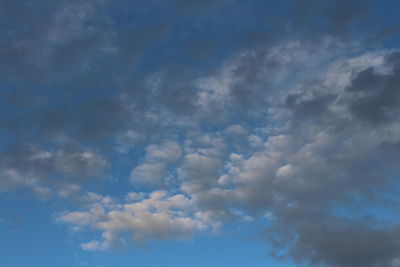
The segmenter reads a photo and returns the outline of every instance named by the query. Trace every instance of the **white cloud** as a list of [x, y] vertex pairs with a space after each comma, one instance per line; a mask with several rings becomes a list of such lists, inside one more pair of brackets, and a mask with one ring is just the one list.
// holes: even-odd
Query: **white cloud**
[[210, 222], [202, 219], [194, 214], [195, 210], [190, 199], [183, 195], [178, 194], [170, 196], [164, 191], [156, 191], [143, 198], [129, 199], [129, 202], [122, 203], [111, 206], [106, 205], [105, 197], [100, 196], [87, 205], [86, 209], [82, 211], [78, 211], [66, 212], [58, 217], [57, 221], [66, 223], [79, 228], [86, 227], [90, 229], [102, 232], [102, 240], [99, 241], [93, 240], [87, 243], [82, 244], [82, 248], [88, 250], [101, 250], [110, 248], [117, 245], [124, 240], [125, 233], [130, 233], [131, 238], [136, 242], [145, 242], [152, 239], [185, 239], [190, 238], [196, 233], [211, 227]]

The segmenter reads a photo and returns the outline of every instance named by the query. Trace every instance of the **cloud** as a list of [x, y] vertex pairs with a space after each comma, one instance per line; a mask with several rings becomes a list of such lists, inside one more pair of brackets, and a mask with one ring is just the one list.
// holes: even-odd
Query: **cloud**
[[125, 238], [132, 239], [139, 244], [145, 243], [153, 239], [163, 239], [167, 240], [178, 239], [187, 239], [192, 237], [195, 233], [205, 230], [211, 226], [200, 216], [200, 213], [194, 214], [193, 208], [190, 199], [180, 194], [168, 196], [165, 191], [155, 191], [142, 199], [120, 203], [104, 201], [104, 197], [99, 196], [96, 200], [88, 204], [85, 210], [81, 211], [66, 212], [58, 217], [59, 222], [67, 223], [79, 227], [86, 227], [90, 229], [102, 232], [102, 241], [93, 240], [87, 243], [82, 244], [82, 248], [88, 250], [100, 250], [107, 249], [119, 246], [125, 242]]
[[0, 185], [1, 191], [12, 191], [17, 189], [28, 188], [32, 189], [38, 195], [44, 197], [48, 197], [60, 189], [59, 195], [65, 196], [79, 190], [79, 186], [73, 183], [81, 183], [95, 177], [100, 178], [104, 175], [109, 164], [103, 156], [95, 152], [81, 147], [69, 139], [60, 141], [55, 149], [44, 150], [37, 146], [29, 144], [19, 149], [9, 151], [1, 155], [2, 162], [0, 165], [0, 171], [2, 174], [0, 177]]
[[145, 183], [161, 186], [168, 183], [168, 167], [177, 163], [181, 159], [182, 155], [182, 150], [181, 146], [177, 142], [170, 140], [165, 140], [162, 144], [158, 145], [151, 145], [146, 148], [146, 153], [144, 162], [132, 170], [130, 177], [131, 182], [136, 184]]
[[[269, 13], [258, 13], [265, 1], [252, 1], [251, 6], [231, 1], [163, 1], [134, 3], [90, 0], [54, 3], [11, 1], [2, 5], [1, 23], [5, 23], [0, 49], [2, 87], [0, 101], [5, 112], [1, 112], [0, 193], [28, 189], [44, 199], [53, 196], [82, 205], [58, 215], [58, 221], [67, 224], [77, 231], [88, 230], [99, 234], [98, 238], [81, 244], [82, 249], [92, 251], [114, 248], [130, 242], [144, 243], [154, 240], [189, 239], [199, 232], [219, 229], [225, 221], [267, 220], [268, 227], [261, 238], [271, 244], [271, 255], [311, 265], [380, 267], [400, 265], [397, 211], [400, 133], [400, 55], [398, 50], [366, 46], [370, 32], [358, 31], [372, 9], [361, 1], [291, 0], [285, 10], [270, 9], [280, 15], [271, 17]], [[96, 193], [88, 193], [85, 182], [92, 178], [105, 178], [118, 163], [127, 167], [128, 177], [118, 177], [118, 181], [136, 189], [114, 198]], [[220, 18], [221, 10], [236, 20]], [[248, 36], [253, 33], [258, 37], [250, 40]]]
[[[4, 64], [1, 65], [2, 69], [3, 77], [7, 79], [14, 78], [27, 79], [31, 81], [49, 80], [53, 79], [52, 75], [60, 75], [55, 70], [59, 71], [75, 61], [80, 61], [80, 55], [92, 50], [104, 51], [111, 49], [107, 47], [107, 38], [94, 26], [88, 26], [87, 22], [94, 17], [102, 1], [92, 0], [94, 1], [75, 1], [71, 2], [61, 1], [55, 4], [49, 5], [43, 1], [39, 1], [34, 3], [27, 3], [23, 1], [13, 1], [13, 3], [5, 3], [2, 9], [3, 20], [11, 24], [6, 24], [8, 41], [3, 43], [0, 55]], [[53, 68], [51, 73], [46, 72]], [[21, 18], [16, 21], [16, 17]]]
[[2, 169], [0, 173], [0, 192], [4, 192], [14, 190], [17, 188], [27, 188], [32, 190], [38, 197], [43, 198], [47, 198], [51, 193], [51, 189], [45, 185], [42, 185], [37, 177], [31, 176], [23, 176], [14, 169]]

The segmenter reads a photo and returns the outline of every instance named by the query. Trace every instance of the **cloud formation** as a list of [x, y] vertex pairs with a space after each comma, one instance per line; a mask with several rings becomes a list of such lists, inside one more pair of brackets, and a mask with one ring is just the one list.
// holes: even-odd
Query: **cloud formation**
[[190, 204], [190, 199], [180, 194], [170, 196], [164, 191], [155, 191], [150, 194], [145, 196], [141, 195], [133, 197], [132, 193], [128, 195], [125, 203], [116, 203], [113, 199], [92, 193], [87, 195], [90, 201], [84, 211], [76, 211], [64, 213], [58, 217], [58, 221], [74, 224], [76, 229], [84, 227], [102, 232], [102, 241], [95, 240], [82, 244], [82, 248], [86, 250], [102, 250], [120, 246], [131, 239], [140, 244], [152, 239], [186, 239], [192, 237], [194, 233], [204, 230], [212, 226], [203, 220], [203, 213], [193, 211]]
[[[68, 225], [73, 232], [94, 232], [98, 237], [81, 244], [82, 249], [91, 251], [113, 249], [131, 241], [142, 244], [155, 240], [191, 239], [198, 233], [218, 230], [227, 222], [241, 223], [251, 220], [260, 220], [269, 224], [260, 238], [271, 245], [270, 254], [277, 258], [307, 265], [382, 267], [399, 267], [398, 176], [400, 171], [397, 161], [400, 154], [400, 53], [398, 48], [382, 47], [364, 42], [382, 30], [375, 24], [367, 34], [359, 26], [374, 15], [369, 7], [360, 1], [287, 1], [287, 8], [270, 7], [269, 1], [252, 1], [252, 6], [231, 1], [150, 1], [121, 2], [76, 0], [53, 3], [17, 1], [2, 3], [3, 22], [7, 28], [0, 43], [1, 73], [0, 109], [5, 111], [0, 116], [0, 194], [13, 194], [17, 189], [31, 191], [42, 198], [51, 198], [74, 204], [57, 215], [57, 222]], [[116, 182], [123, 188], [116, 192], [94, 192], [89, 182], [94, 180], [107, 186]], [[238, 20], [232, 21], [215, 16], [222, 11]], [[22, 20], [15, 20], [16, 9]]]
[[[181, 146], [176, 141], [166, 140], [160, 145], [147, 146], [143, 163], [132, 171], [131, 180], [140, 179], [156, 187], [168, 184], [162, 179], [166, 177], [175, 181], [170, 188], [179, 187], [182, 195], [156, 197], [158, 191], [136, 204], [122, 204], [118, 211], [101, 212], [102, 219], [96, 217], [96, 209], [83, 212], [71, 212], [62, 216], [61, 220], [80, 226], [87, 225], [94, 229], [103, 231], [103, 241], [92, 241], [82, 246], [86, 249], [103, 249], [119, 231], [127, 230], [132, 232], [134, 239], [163, 238], [177, 238], [190, 235], [201, 229], [235, 218], [240, 214], [257, 218], [267, 213], [270, 225], [265, 232], [265, 239], [273, 245], [271, 255], [311, 264], [323, 263], [332, 266], [396, 266], [399, 256], [397, 250], [399, 241], [397, 237], [398, 221], [395, 216], [397, 199], [396, 175], [399, 171], [395, 159], [399, 128], [397, 83], [399, 66], [398, 51], [382, 50], [334, 59], [322, 56], [325, 52], [315, 53], [315, 63], [298, 73], [296, 66], [302, 66], [304, 60], [311, 61], [307, 46], [303, 43], [295, 43], [296, 54], [308, 56], [290, 57], [291, 65], [285, 65], [285, 58], [278, 58], [282, 67], [280, 73], [290, 80], [281, 80], [275, 75], [274, 83], [280, 90], [269, 93], [276, 98], [265, 98], [269, 110], [257, 111], [265, 113], [264, 128], [253, 128], [249, 131], [237, 124], [205, 134], [189, 124], [182, 123], [179, 129], [183, 132], [190, 130]], [[210, 80], [218, 81], [247, 79], [245, 72], [231, 77], [222, 71], [211, 78], [201, 78], [206, 83], [200, 85], [198, 97], [204, 101], [203, 91], [218, 85]], [[219, 95], [221, 104], [228, 106], [235, 101], [236, 82], [221, 82], [225, 87], [223, 96]], [[128, 207], [154, 202], [155, 214], [139, 213]], [[254, 54], [245, 54], [229, 62], [237, 68], [248, 67], [249, 62], [242, 57], [252, 58]], [[269, 60], [254, 62], [260, 77], [270, 72]], [[158, 210], [157, 205], [172, 207], [170, 202], [175, 198], [183, 201], [173, 205], [183, 217], [174, 217], [171, 210]], [[150, 221], [148, 231], [133, 222], [142, 215]], [[276, 47], [285, 55], [292, 52], [293, 44]], [[329, 40], [321, 43], [320, 49], [332, 49], [326, 42], [336, 42]], [[258, 114], [249, 112], [247, 118], [257, 119]], [[260, 84], [254, 90], [272, 90]], [[316, 71], [315, 67], [324, 64], [324, 68]], [[339, 44], [337, 53], [341, 53], [343, 46]], [[293, 70], [298, 77], [290, 76]], [[254, 104], [254, 109], [259, 110], [259, 106]], [[374, 244], [367, 242], [373, 238]], [[195, 213], [187, 214], [188, 209]], [[209, 116], [205, 108], [204, 115]]]

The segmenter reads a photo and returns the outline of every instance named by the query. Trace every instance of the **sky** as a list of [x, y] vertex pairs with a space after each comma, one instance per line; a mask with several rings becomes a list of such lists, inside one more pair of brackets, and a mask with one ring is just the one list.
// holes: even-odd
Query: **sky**
[[130, 0], [0, 0], [0, 265], [5, 267], [46, 266], [73, 267], [245, 266], [302, 267], [400, 267], [400, 165], [400, 40], [399, 1], [395, 0]]

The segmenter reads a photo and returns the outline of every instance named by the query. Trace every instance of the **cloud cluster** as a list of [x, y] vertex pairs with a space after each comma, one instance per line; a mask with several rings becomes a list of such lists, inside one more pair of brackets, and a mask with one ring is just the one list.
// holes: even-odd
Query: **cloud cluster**
[[[400, 248], [398, 211], [400, 136], [400, 51], [371, 47], [349, 37], [368, 11], [359, 1], [288, 0], [287, 16], [268, 20], [268, 35], [260, 25], [266, 21], [248, 16], [249, 27], [243, 26], [240, 16], [234, 23], [213, 15], [222, 9], [228, 14], [254, 13], [257, 8], [269, 4], [254, 0], [254, 6], [243, 6], [231, 1], [135, 1], [135, 9], [125, 0], [120, 6], [111, 1], [93, 0], [62, 1], [49, 5], [44, 1], [13, 1], [2, 4], [0, 22], [8, 25], [0, 44], [1, 107], [7, 112], [0, 116], [0, 193], [26, 188], [44, 199], [53, 196], [82, 205], [57, 215], [57, 221], [69, 225], [73, 231], [93, 231], [101, 237], [80, 245], [85, 250], [105, 250], [121, 246], [132, 240], [140, 244], [153, 240], [189, 239], [201, 231], [216, 230], [230, 219], [238, 223], [254, 219], [265, 220], [269, 227], [262, 233], [262, 240], [272, 245], [270, 255], [309, 265], [381, 267], [399, 267]], [[119, 196], [112, 197], [88, 192], [84, 182], [91, 178], [107, 176], [109, 170], [123, 165], [117, 181], [123, 185]], [[138, 21], [126, 10], [134, 10], [142, 20]], [[234, 33], [220, 36], [221, 29], [228, 29]], [[217, 51], [225, 56], [225, 49], [230, 57], [215, 57]], [[320, 23], [326, 26], [322, 35]]]
[[164, 240], [175, 239], [187, 239], [192, 237], [196, 233], [213, 226], [204, 219], [204, 214], [195, 211], [192, 206], [190, 199], [181, 194], [177, 194], [168, 196], [166, 191], [155, 191], [150, 194], [146, 194], [129, 193], [124, 203], [118, 203], [109, 197], [101, 196], [90, 192], [86, 197], [90, 199], [83, 211], [66, 212], [57, 218], [59, 222], [70, 223], [75, 225], [75, 230], [86, 227], [90, 229], [102, 232], [102, 241], [95, 240], [82, 244], [82, 248], [86, 250], [101, 250], [118, 247], [122, 245], [129, 240], [133, 240], [139, 244], [143, 244], [152, 239]]

